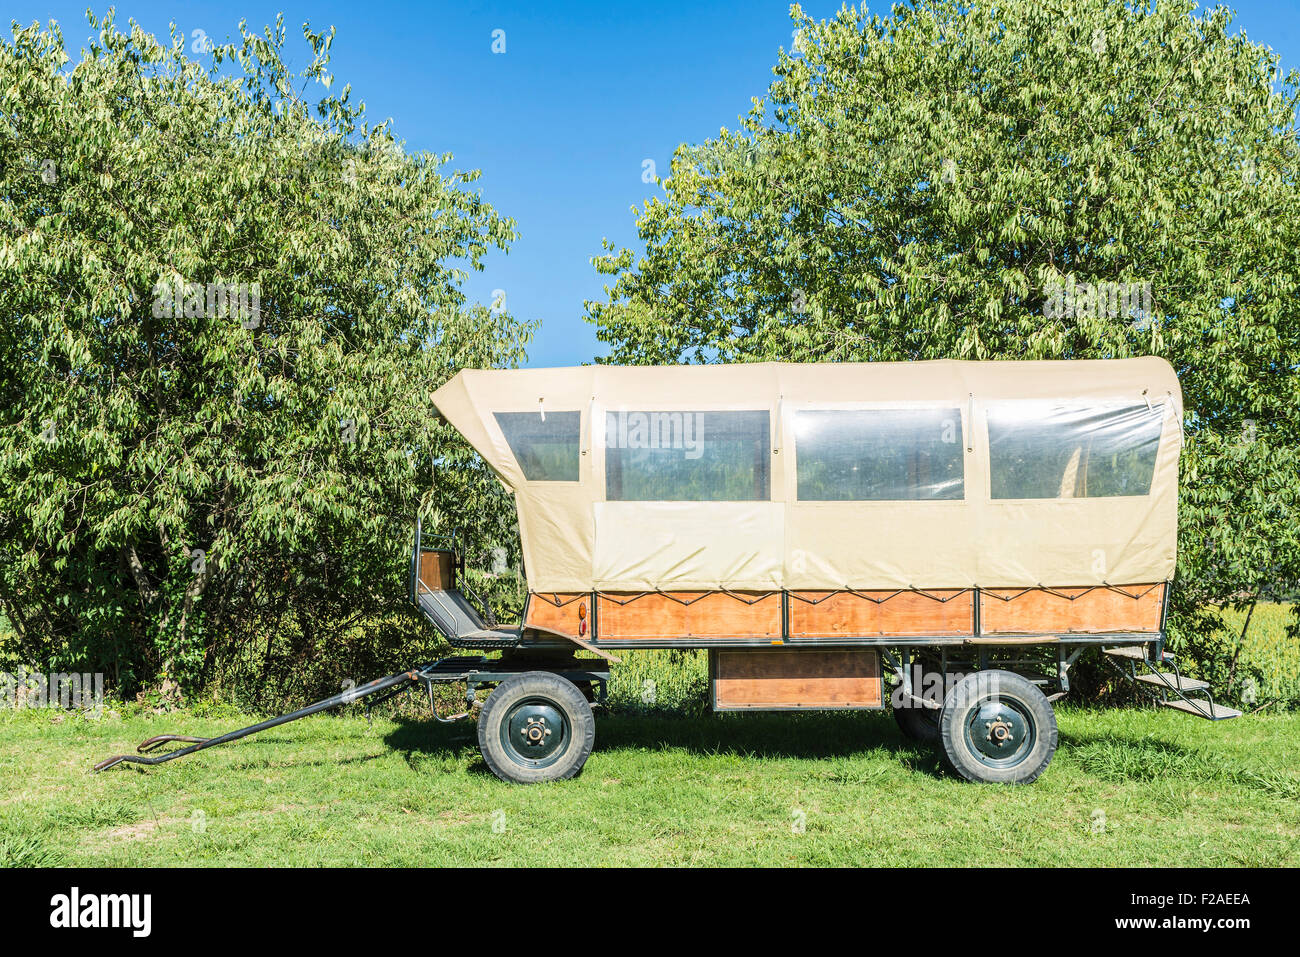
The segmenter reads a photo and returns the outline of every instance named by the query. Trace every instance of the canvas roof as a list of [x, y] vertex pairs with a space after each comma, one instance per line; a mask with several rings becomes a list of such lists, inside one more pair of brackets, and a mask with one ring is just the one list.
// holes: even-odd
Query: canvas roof
[[[543, 368], [461, 371], [432, 395], [437, 411], [468, 440], [515, 494], [529, 588], [542, 592], [681, 590], [798, 590], [1066, 586], [1159, 582], [1172, 578], [1176, 548], [1177, 474], [1183, 398], [1174, 370], [1164, 359], [1147, 357], [1121, 360], [908, 362]], [[793, 416], [814, 409], [880, 409], [940, 406], [960, 411], [964, 494], [956, 500], [882, 501], [799, 501], [795, 495], [797, 448]], [[628, 410], [767, 410], [771, 426], [770, 495], [763, 501], [608, 501], [605, 484], [607, 415]], [[1160, 416], [1160, 443], [1146, 494], [998, 500], [990, 495], [989, 413], [1036, 403], [1042, 409], [1138, 407]], [[580, 455], [576, 481], [529, 481], [493, 413], [549, 413], [581, 413]]]

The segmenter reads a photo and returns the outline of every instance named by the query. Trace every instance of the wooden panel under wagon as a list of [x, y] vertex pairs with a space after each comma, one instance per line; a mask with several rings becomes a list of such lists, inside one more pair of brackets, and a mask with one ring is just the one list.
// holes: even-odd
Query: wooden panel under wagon
[[873, 649], [850, 650], [781, 649], [711, 650], [710, 655], [714, 710], [855, 709], [873, 709], [882, 707], [882, 689], [878, 653]]

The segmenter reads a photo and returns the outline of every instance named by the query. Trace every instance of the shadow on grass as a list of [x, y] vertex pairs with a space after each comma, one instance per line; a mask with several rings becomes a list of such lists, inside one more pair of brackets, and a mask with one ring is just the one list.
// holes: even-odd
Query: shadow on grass
[[[205, 765], [210, 769], [214, 769], [223, 774], [265, 769], [272, 767], [302, 767], [337, 766], [362, 764], [381, 759], [386, 755], [380, 753], [334, 758], [304, 758], [300, 752], [299, 743], [291, 738], [256, 738], [257, 744], [269, 746], [270, 750], [245, 745], [245, 751], [224, 765]], [[157, 765], [144, 765], [136, 763], [123, 763], [100, 773], [119, 776], [130, 774], [141, 776], [164, 774], [169, 767], [196, 767], [205, 764], [205, 752], [197, 752]], [[234, 751], [244, 742], [237, 742], [220, 747], [229, 753]]]
[[[699, 756], [730, 755], [763, 759], [841, 760], [873, 754], [896, 760], [900, 766], [938, 778], [947, 774], [936, 748], [906, 739], [886, 712], [842, 712], [730, 713], [689, 717], [662, 713], [612, 713], [597, 711], [595, 754], [623, 751], [680, 751]], [[1210, 781], [1229, 780], [1272, 793], [1294, 796], [1300, 787], [1292, 773], [1245, 773], [1222, 767], [1206, 752], [1144, 735], [1131, 737], [1111, 731], [1060, 731], [1059, 749], [1086, 773], [1117, 782], [1174, 779]], [[428, 719], [398, 717], [394, 728], [378, 740], [414, 767], [428, 757], [463, 762], [470, 774], [491, 775], [478, 752], [476, 725], [470, 719], [447, 725]], [[333, 766], [364, 764], [385, 757], [383, 752], [330, 759], [297, 755], [293, 737], [282, 733], [254, 738], [259, 747], [252, 747], [223, 769], [223, 773], [272, 766]], [[127, 764], [113, 770], [143, 775], [163, 769]], [[179, 760], [202, 763], [202, 754]]]
[[[758, 758], [837, 759], [880, 753], [897, 756], [904, 766], [938, 777], [944, 773], [936, 750], [906, 739], [886, 713], [832, 712], [728, 714], [693, 717], [651, 714], [647, 715], [597, 713], [594, 754], [625, 750], [655, 751], [680, 750], [699, 756], [730, 755]], [[388, 746], [412, 756], [425, 755], [470, 760], [470, 773], [491, 774], [479, 755], [474, 723], [443, 725], [435, 722], [404, 719], [383, 740]]]
[[383, 743], [394, 751], [402, 754], [408, 764], [413, 766], [419, 756], [471, 761], [470, 772], [490, 773], [479, 755], [476, 733], [476, 726], [471, 720], [462, 720], [452, 724], [444, 724], [431, 719], [416, 719], [405, 717], [398, 717], [393, 719], [397, 726], [383, 737]]

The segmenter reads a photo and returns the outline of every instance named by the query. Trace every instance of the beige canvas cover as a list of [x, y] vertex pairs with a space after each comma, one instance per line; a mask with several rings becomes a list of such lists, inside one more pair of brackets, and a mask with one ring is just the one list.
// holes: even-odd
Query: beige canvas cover
[[[859, 363], [547, 368], [461, 371], [432, 396], [438, 412], [470, 442], [516, 496], [527, 579], [533, 591], [798, 590], [1067, 586], [1148, 583], [1170, 580], [1174, 569], [1182, 396], [1173, 368], [1161, 358], [1115, 360]], [[644, 412], [766, 411], [770, 428], [766, 497], [735, 501], [614, 501], [606, 494], [607, 456], [619, 457], [629, 440], [619, 429]], [[868, 485], [870, 500], [826, 500], [840, 493], [827, 478], [810, 497], [807, 490], [818, 473], [858, 481], [854, 449], [825, 442], [813, 453], [819, 424], [932, 421], [945, 423], [943, 438], [898, 459], [890, 475], [918, 475], [911, 499], [891, 499], [887, 485]], [[577, 468], [563, 481], [527, 479], [496, 413], [526, 413], [542, 422], [548, 414], [578, 413]], [[948, 472], [925, 477], [941, 459]]]

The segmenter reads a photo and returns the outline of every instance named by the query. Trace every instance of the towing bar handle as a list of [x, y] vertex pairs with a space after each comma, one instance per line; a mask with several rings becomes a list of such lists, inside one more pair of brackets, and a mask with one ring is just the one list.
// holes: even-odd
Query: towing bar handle
[[[420, 681], [420, 671], [410, 670], [372, 681], [364, 685], [350, 689], [298, 710], [213, 738], [198, 738], [169, 734], [158, 735], [141, 743], [137, 749], [139, 754], [116, 755], [98, 763], [92, 768], [96, 773], [126, 762], [148, 765], [155, 765], [211, 747], [235, 741], [253, 734], [379, 693], [406, 682]], [[186, 747], [156, 756], [140, 756], [170, 742], [192, 742]]]

